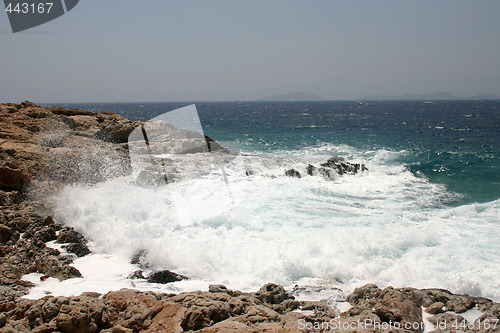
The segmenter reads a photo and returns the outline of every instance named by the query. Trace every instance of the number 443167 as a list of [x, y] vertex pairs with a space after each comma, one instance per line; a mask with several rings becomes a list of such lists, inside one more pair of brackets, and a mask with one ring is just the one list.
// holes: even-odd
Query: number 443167
[[45, 14], [43, 13], [49, 14], [51, 9], [53, 5], [53, 3], [40, 3], [36, 4], [32, 3], [31, 4], [27, 3], [17, 3], [15, 4], [9, 3], [6, 8], [6, 12], [11, 13], [19, 13], [26, 14], [30, 13], [34, 14], [36, 13], [41, 14]]

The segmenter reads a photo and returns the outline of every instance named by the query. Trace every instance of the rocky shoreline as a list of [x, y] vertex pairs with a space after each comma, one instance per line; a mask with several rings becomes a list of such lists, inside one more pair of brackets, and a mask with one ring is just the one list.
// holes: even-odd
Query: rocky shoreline
[[[38, 300], [23, 299], [32, 284], [21, 279], [23, 275], [36, 272], [44, 275], [40, 278], [54, 277], [62, 280], [81, 277], [81, 273], [71, 265], [74, 256], [85, 256], [90, 252], [83, 236], [71, 228], [56, 223], [52, 217], [53, 203], [51, 197], [66, 184], [95, 183], [130, 172], [127, 141], [130, 133], [141, 124], [111, 113], [95, 113], [81, 110], [37, 106], [29, 101], [21, 104], [0, 104], [0, 332], [300, 332], [421, 332], [425, 321], [427, 331], [500, 332], [500, 304], [484, 298], [453, 294], [441, 289], [387, 288], [381, 289], [374, 285], [367, 285], [357, 289], [343, 300], [350, 307], [343, 311], [330, 302], [296, 300], [292, 291], [287, 291], [281, 286], [269, 283], [256, 292], [248, 293], [229, 290], [224, 285], [211, 285], [208, 291], [185, 292], [177, 295], [129, 290], [112, 291], [104, 295], [90, 292], [77, 296], [65, 297], [48, 295]], [[330, 179], [332, 171], [341, 175], [366, 171], [366, 166], [332, 158], [317, 168], [311, 165], [303, 167], [305, 171], [292, 169], [284, 171], [286, 176], [299, 178], [303, 174], [319, 174]], [[161, 271], [152, 282], [168, 282], [176, 273]], [[45, 245], [51, 241], [61, 243], [70, 256]], [[463, 314], [472, 309], [477, 315], [476, 321], [465, 321]], [[430, 323], [437, 324], [436, 329], [428, 329]]]

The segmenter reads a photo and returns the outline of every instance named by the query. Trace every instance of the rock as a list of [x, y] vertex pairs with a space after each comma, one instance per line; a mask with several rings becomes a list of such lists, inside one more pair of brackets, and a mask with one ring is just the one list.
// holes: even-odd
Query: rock
[[17, 169], [12, 169], [8, 167], [0, 167], [0, 190], [9, 191], [24, 191], [28, 187], [30, 183], [30, 179], [28, 175], [21, 171]]
[[100, 139], [117, 143], [126, 143], [129, 136], [132, 132], [139, 124], [138, 122], [133, 122], [127, 119], [122, 118], [120, 119], [112, 119], [109, 121], [102, 124], [102, 129], [94, 135]]
[[313, 176], [314, 173], [316, 169], [316, 167], [312, 166], [314, 165], [308, 164], [306, 168], [306, 171], [309, 176]]
[[118, 325], [108, 329], [102, 330], [101, 329], [101, 333], [132, 333], [135, 332], [131, 329], [125, 328], [121, 326]]
[[343, 158], [341, 157], [332, 157], [326, 162], [321, 164], [321, 167], [328, 168], [330, 168], [334, 170], [340, 175], [346, 174], [347, 173], [352, 174], [356, 174], [360, 171], [366, 171], [368, 170], [365, 166], [364, 164], [345, 162]]
[[4, 313], [0, 313], [0, 328], [4, 326], [7, 321], [7, 315]]
[[87, 255], [91, 253], [91, 252], [87, 246], [83, 244], [79, 243], [71, 243], [67, 245], [63, 245], [62, 248], [66, 249], [67, 251], [72, 253], [79, 257], [82, 257]]
[[441, 313], [428, 318], [429, 322], [445, 330], [458, 330], [462, 327], [467, 327], [467, 320], [462, 316], [451, 313]]
[[234, 297], [240, 296], [242, 293], [239, 291], [235, 291], [228, 289], [227, 288], [227, 287], [221, 284], [216, 284], [214, 285], [210, 285], [209, 288], [209, 292], [214, 293], [224, 293]]
[[135, 254], [130, 262], [131, 264], [136, 265], [143, 269], [148, 269], [150, 266], [147, 260], [147, 251], [145, 250], [141, 250]]
[[136, 271], [128, 276], [128, 279], [146, 279], [143, 274], [143, 271], [141, 270], [136, 270]]
[[447, 311], [452, 311], [456, 313], [463, 313], [475, 307], [476, 303], [475, 302], [472, 298], [465, 296], [452, 296], [446, 303], [446, 307]]
[[271, 304], [279, 304], [287, 299], [294, 299], [294, 297], [287, 293], [283, 287], [279, 285], [271, 283], [269, 283], [260, 288], [260, 290], [256, 293], [256, 297], [263, 302]]
[[297, 170], [293, 169], [290, 169], [285, 171], [285, 175], [289, 177], [300, 178], [301, 178], [301, 176], [299, 172]]
[[379, 297], [381, 293], [381, 289], [377, 286], [374, 284], [368, 284], [361, 287], [355, 289], [351, 294], [347, 296], [346, 300], [352, 305], [355, 305], [364, 303], [363, 301], [367, 300], [369, 301], [370, 299]]
[[5, 225], [1, 225], [0, 223], [0, 244], [4, 244], [8, 242], [11, 238], [13, 234], [13, 233], [12, 229]]
[[157, 271], [151, 274], [147, 279], [147, 282], [164, 284], [183, 280], [188, 278], [187, 277], [177, 274], [167, 270], [163, 270], [161, 271]]
[[87, 242], [86, 241], [82, 235], [74, 230], [74, 229], [71, 228], [69, 229], [62, 230], [57, 238], [56, 243], [64, 244], [67, 243], [73, 243], [84, 244]]
[[445, 304], [441, 302], [438, 302], [434, 303], [424, 311], [430, 314], [437, 314], [442, 313], [444, 312], [443, 308], [445, 305]]

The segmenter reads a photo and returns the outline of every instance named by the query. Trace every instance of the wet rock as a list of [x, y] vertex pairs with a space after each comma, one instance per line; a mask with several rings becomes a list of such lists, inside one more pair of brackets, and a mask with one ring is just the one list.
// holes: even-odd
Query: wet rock
[[301, 174], [296, 170], [294, 169], [290, 169], [285, 171], [285, 175], [289, 177], [300, 178], [301, 178]]
[[168, 270], [161, 270], [163, 271], [158, 271], [151, 274], [147, 279], [147, 282], [164, 284], [183, 280], [188, 278], [182, 275], [178, 274], [177, 274]]
[[71, 228], [67, 229], [62, 230], [57, 238], [56, 243], [64, 244], [69, 243], [75, 243], [84, 244], [87, 242], [86, 241], [82, 235]]
[[136, 271], [128, 276], [128, 279], [146, 279], [143, 274], [143, 271], [141, 270], [136, 270]]
[[150, 265], [147, 259], [147, 251], [145, 250], [141, 250], [135, 254], [130, 262], [131, 264], [136, 265], [143, 269], [147, 269], [151, 266]]
[[306, 171], [309, 176], [313, 176], [316, 169], [317, 168], [310, 164], [308, 164], [306, 168]]
[[69, 244], [61, 246], [67, 251], [74, 254], [79, 257], [82, 257], [87, 255], [91, 253], [91, 252], [87, 246], [83, 244], [79, 243], [71, 243]]

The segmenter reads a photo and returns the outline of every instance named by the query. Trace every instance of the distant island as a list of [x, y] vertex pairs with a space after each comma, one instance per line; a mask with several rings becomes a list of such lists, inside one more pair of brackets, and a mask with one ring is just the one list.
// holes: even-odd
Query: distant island
[[500, 96], [490, 93], [486, 94], [482, 94], [469, 97], [464, 97], [456, 96], [448, 92], [439, 91], [427, 94], [418, 94], [409, 92], [405, 94], [401, 95], [367, 95], [360, 98], [360, 100], [495, 100], [500, 99]]
[[280, 95], [276, 95], [268, 96], [257, 100], [260, 101], [321, 101], [326, 100], [325, 98], [312, 94], [306, 92], [302, 92], [299, 91]]

